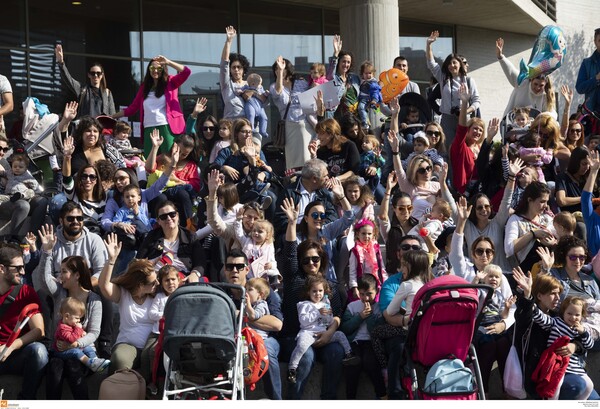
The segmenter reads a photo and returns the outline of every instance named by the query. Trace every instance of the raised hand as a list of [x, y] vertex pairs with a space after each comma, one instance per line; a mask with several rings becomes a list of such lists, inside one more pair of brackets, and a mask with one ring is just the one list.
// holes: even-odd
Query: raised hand
[[533, 281], [530, 273], [524, 274], [520, 267], [513, 268], [513, 277], [518, 286], [523, 290], [523, 295], [527, 298], [529, 298], [531, 291]]
[[64, 58], [63, 54], [62, 45], [61, 44], [57, 44], [55, 48], [55, 52], [56, 62], [59, 64], [63, 64], [64, 62]]
[[74, 144], [74, 140], [72, 136], [67, 136], [63, 142], [63, 153], [65, 157], [71, 157], [74, 152], [75, 148]]
[[496, 52], [497, 58], [499, 58], [500, 59], [503, 53], [503, 50], [504, 42], [503, 38], [498, 38], [496, 41]]
[[[555, 254], [548, 249], [549, 248], [543, 247], [539, 247], [535, 250], [541, 260], [542, 265], [542, 269], [547, 272], [551, 269], [554, 264], [555, 259], [554, 255]], [[539, 229], [538, 232], [540, 231]]]
[[225, 29], [226, 34], [226, 38], [227, 42], [232, 42], [234, 38], [235, 38], [237, 33], [235, 28], [232, 26], [227, 26]]
[[114, 263], [117, 259], [122, 247], [122, 243], [118, 241], [116, 233], [109, 233], [104, 241], [108, 254], [108, 263]]
[[472, 209], [472, 205], [468, 205], [467, 200], [463, 195], [459, 200], [457, 204], [457, 211], [458, 219], [463, 221], [467, 220], [470, 214]]
[[205, 111], [207, 107], [207, 102], [208, 102], [207, 98], [203, 97], [202, 98], [198, 98], [193, 110], [192, 114], [196, 116], [201, 113]]
[[279, 56], [278, 56], [276, 60], [276, 64], [277, 70], [282, 74], [285, 68], [285, 63], [284, 59], [281, 55]]
[[163, 66], [163, 67], [169, 64], [170, 62], [170, 60], [165, 57], [161, 55], [159, 55], [155, 57], [152, 60], [157, 62]]
[[344, 196], [344, 190], [341, 182], [336, 178], [331, 178], [331, 189], [335, 196], [339, 198], [340, 197]]
[[432, 31], [430, 35], [427, 39], [427, 44], [431, 44], [437, 40], [439, 36], [439, 31], [435, 30], [436, 31]]
[[319, 116], [324, 116], [325, 112], [324, 100], [323, 99], [323, 94], [321, 90], [318, 90], [316, 96], [314, 97], [316, 106], [316, 114]]
[[448, 169], [449, 167], [448, 162], [444, 162], [444, 163], [439, 172], [439, 177], [440, 183], [444, 184], [445, 186], [447, 178], [448, 174]]
[[387, 136], [390, 146], [391, 150], [394, 152], [398, 152], [399, 148], [399, 140], [395, 131], [391, 130], [388, 131], [388, 136]]
[[320, 145], [320, 141], [318, 139], [314, 139], [310, 141], [308, 146], [308, 150], [311, 158], [316, 158], [317, 152], [318, 149]]
[[594, 150], [590, 152], [588, 159], [588, 160], [590, 164], [590, 169], [593, 171], [597, 171], [600, 167], [600, 161], [599, 154], [597, 150]]
[[470, 99], [470, 94], [466, 84], [464, 83], [462, 83], [459, 88], [459, 97], [462, 103], [467, 103], [467, 105]]
[[209, 193], [214, 194], [217, 190], [219, 186], [223, 184], [223, 176], [218, 170], [214, 169], [209, 173], [208, 177], [207, 182]]
[[180, 146], [176, 143], [174, 143], [171, 149], [171, 155], [173, 163], [172, 167], [176, 167], [179, 161], [180, 157]]
[[562, 85], [560, 88], [560, 91], [565, 100], [566, 104], [566, 105], [570, 105], [572, 101], [573, 97], [573, 90], [571, 89], [566, 85]]
[[34, 233], [32, 232], [28, 232], [25, 237], [25, 240], [30, 247], [30, 251], [33, 252], [36, 250], [36, 237]]
[[521, 160], [518, 156], [517, 158], [509, 163], [509, 176], [511, 176], [516, 177], [516, 176], [521, 170], [525, 168], [525, 164], [522, 159]]
[[63, 114], [63, 118], [69, 121], [70, 121], [74, 120], [77, 114], [78, 104], [77, 102], [73, 101], [66, 103], [65, 108]]
[[281, 208], [287, 217], [289, 223], [296, 223], [299, 213], [299, 204], [297, 205], [296, 206], [291, 198], [285, 198], [282, 203]]
[[42, 250], [46, 252], [52, 251], [57, 241], [57, 238], [53, 231], [53, 227], [51, 224], [42, 225], [38, 232], [42, 245]]
[[255, 158], [256, 154], [256, 149], [252, 140], [252, 138], [247, 138], [245, 142], [245, 145], [241, 150], [246, 156], [251, 158]]
[[489, 121], [488, 128], [488, 136], [487, 134], [488, 141], [491, 141], [496, 134], [497, 134], [499, 129], [500, 119], [498, 118], [493, 118]]
[[333, 42], [334, 56], [337, 57], [342, 49], [342, 40], [340, 36], [341, 35], [334, 35], [333, 40]]
[[161, 136], [159, 130], [156, 128], [151, 132], [150, 137], [152, 144], [153, 147], [159, 148], [162, 144], [164, 142], [164, 138]]
[[516, 300], [516, 297], [517, 296], [513, 295], [506, 300], [505, 305], [506, 308], [509, 309], [515, 304]]
[[397, 114], [399, 113], [400, 109], [398, 98], [399, 97], [395, 97], [393, 98], [392, 98], [389, 104], [389, 107], [392, 113], [392, 115]]

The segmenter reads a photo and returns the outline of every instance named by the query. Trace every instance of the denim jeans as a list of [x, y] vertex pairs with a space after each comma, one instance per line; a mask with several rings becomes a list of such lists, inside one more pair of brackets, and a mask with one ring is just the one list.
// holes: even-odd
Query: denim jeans
[[403, 371], [401, 365], [404, 361], [402, 356], [404, 348], [404, 342], [402, 337], [395, 337], [385, 341], [386, 352], [388, 353], [388, 399], [405, 399], [405, 392], [402, 387], [402, 381]]
[[263, 383], [264, 391], [271, 400], [282, 400], [282, 388], [278, 354], [279, 356], [280, 346], [277, 339], [270, 337], [263, 340], [268, 353], [269, 359], [269, 367], [267, 371], [266, 377], [263, 377]]
[[13, 352], [4, 362], [0, 363], [0, 375], [5, 374], [14, 374], [23, 376], [22, 391], [18, 394], [18, 399], [23, 400], [36, 400], [37, 391], [42, 381], [48, 361], [48, 352], [45, 346], [39, 342], [33, 342], [20, 349]]
[[87, 346], [81, 349], [79, 348], [71, 348], [67, 350], [63, 351], [52, 351], [52, 356], [57, 357], [63, 359], [69, 359], [71, 358], [79, 360], [85, 356], [89, 358], [95, 358], [97, 357], [95, 349], [93, 346]]
[[[564, 377], [563, 383], [561, 387], [559, 396], [559, 400], [573, 400], [585, 390], [586, 384], [584, 380], [581, 376], [574, 374], [566, 373]], [[588, 400], [596, 400], [600, 399], [600, 397], [594, 388], [589, 396]]]
[[[310, 347], [303, 356], [296, 371], [296, 384], [289, 385], [287, 399], [301, 400], [306, 383], [314, 365], [317, 360], [323, 364], [323, 373], [320, 399], [325, 400], [330, 400], [337, 399], [337, 391], [342, 373], [342, 361], [344, 357], [344, 351], [341, 345], [337, 341], [318, 348]], [[282, 360], [288, 362], [296, 343], [294, 336], [279, 340], [282, 350]]]

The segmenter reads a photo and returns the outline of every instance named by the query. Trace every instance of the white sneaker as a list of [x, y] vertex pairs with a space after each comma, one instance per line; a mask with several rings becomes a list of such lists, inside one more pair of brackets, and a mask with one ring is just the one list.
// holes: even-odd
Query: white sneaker
[[101, 372], [105, 370], [110, 364], [110, 360], [101, 358], [90, 358], [88, 362], [88, 367], [94, 372]]

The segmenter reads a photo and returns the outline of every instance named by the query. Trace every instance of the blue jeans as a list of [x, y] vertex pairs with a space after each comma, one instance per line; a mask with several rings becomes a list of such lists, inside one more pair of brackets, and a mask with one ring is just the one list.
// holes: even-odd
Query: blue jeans
[[39, 342], [33, 342], [20, 349], [15, 351], [9, 356], [5, 362], [0, 363], [0, 375], [5, 374], [13, 374], [23, 376], [23, 380], [21, 392], [17, 395], [19, 400], [35, 400], [39, 386], [45, 373], [45, 368], [48, 362], [48, 352], [45, 346]]
[[268, 138], [267, 128], [268, 122], [268, 118], [265, 110], [263, 106], [261, 101], [256, 97], [252, 97], [245, 103], [244, 107], [245, 117], [249, 120], [251, 124], [253, 129], [255, 128], [255, 123], [258, 119], [258, 126], [259, 132], [262, 138]]
[[269, 359], [269, 367], [267, 371], [266, 377], [263, 377], [263, 383], [264, 391], [271, 400], [282, 400], [282, 388], [278, 354], [279, 356], [280, 346], [277, 339], [270, 337], [263, 340], [268, 353]]
[[[581, 376], [574, 374], [566, 373], [564, 377], [563, 383], [561, 387], [559, 396], [559, 400], [573, 400], [586, 388], [586, 384], [584, 380]], [[598, 394], [595, 389], [594, 389], [588, 398], [588, 400], [599, 400], [600, 398]]]
[[[337, 391], [342, 373], [342, 361], [345, 354], [341, 345], [335, 341], [320, 348], [316, 348], [310, 347], [303, 356], [296, 371], [296, 384], [289, 385], [287, 399], [300, 400], [302, 397], [306, 382], [317, 360], [323, 364], [323, 373], [320, 399], [325, 400], [330, 400], [337, 399]], [[295, 337], [280, 339], [280, 343], [282, 350], [282, 357], [284, 361], [289, 361], [290, 356], [296, 345]]]
[[71, 358], [76, 359], [80, 361], [85, 355], [89, 358], [95, 358], [97, 357], [95, 349], [93, 346], [87, 346], [81, 349], [79, 348], [73, 348], [63, 351], [58, 351], [52, 350], [52, 357], [58, 357], [62, 359], [67, 359]]
[[402, 355], [404, 350], [404, 342], [403, 337], [398, 336], [398, 337], [391, 338], [385, 341], [386, 352], [388, 353], [388, 395], [389, 399], [405, 399], [405, 392], [402, 387], [403, 368], [401, 366], [403, 359]]

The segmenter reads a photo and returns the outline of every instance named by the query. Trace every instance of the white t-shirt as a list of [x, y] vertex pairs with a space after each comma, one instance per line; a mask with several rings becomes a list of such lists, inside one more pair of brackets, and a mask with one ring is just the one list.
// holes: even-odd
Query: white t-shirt
[[155, 95], [154, 91], [150, 91], [147, 97], [143, 103], [144, 115], [143, 124], [145, 128], [156, 126], [164, 125], [168, 125], [166, 110], [166, 99], [164, 94], [158, 98]]
[[118, 337], [115, 344], [123, 343], [132, 345], [137, 348], [142, 349], [145, 345], [150, 334], [154, 323], [149, 316], [149, 312], [153, 302], [153, 297], [147, 297], [142, 305], [137, 304], [133, 299], [130, 293], [122, 287], [120, 287], [121, 297], [119, 304], [120, 324]]
[[[173, 266], [179, 271], [184, 272], [188, 272], [188, 269], [181, 260], [177, 257], [179, 245], [179, 238], [173, 242], [170, 242], [166, 240], [163, 240], [163, 244], [164, 248], [163, 252], [170, 252], [173, 256]], [[155, 263], [162, 255], [152, 260], [150, 260]]]
[[[7, 77], [0, 75], [0, 107], [2, 107], [3, 103], [2, 94], [7, 93], [13, 93], [12, 88], [10, 82], [9, 82]], [[0, 116], [0, 129], [4, 129], [4, 121], [2, 116]]]

